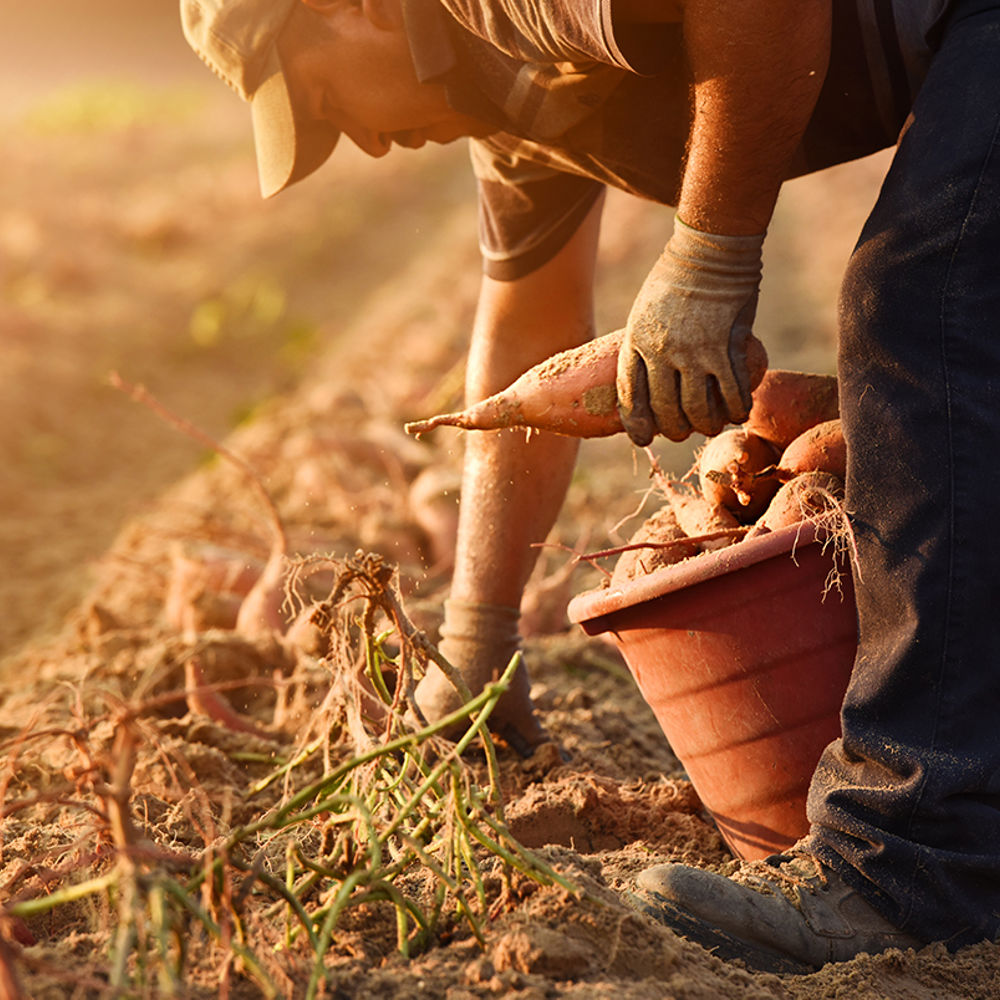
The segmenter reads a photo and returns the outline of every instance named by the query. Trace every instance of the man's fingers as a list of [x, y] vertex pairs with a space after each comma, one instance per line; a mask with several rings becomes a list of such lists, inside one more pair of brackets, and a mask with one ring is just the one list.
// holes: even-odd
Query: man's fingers
[[707, 436], [713, 436], [719, 433], [728, 421], [716, 379], [700, 371], [694, 374], [682, 376], [681, 395], [681, 405], [691, 428]]
[[684, 373], [676, 370], [671, 366], [661, 366], [655, 374], [655, 378], [650, 378], [650, 404], [655, 416], [656, 425], [661, 433], [672, 441], [683, 441], [691, 434], [693, 424], [683, 405], [683, 385], [685, 381]]
[[734, 371], [735, 365], [719, 373], [717, 380], [718, 392], [721, 402], [726, 423], [742, 423], [748, 417], [751, 401], [750, 389], [745, 357], [740, 360], [741, 377]]
[[619, 353], [617, 375], [617, 389], [619, 412], [625, 430], [629, 437], [636, 445], [643, 447], [651, 443], [656, 431], [656, 427], [650, 405], [647, 369], [643, 360], [625, 341]]
[[752, 404], [752, 391], [760, 382], [767, 368], [767, 355], [763, 344], [752, 334], [752, 324], [756, 308], [756, 297], [746, 304], [738, 315], [730, 333], [728, 349], [728, 356], [733, 378], [732, 388], [721, 387], [726, 407], [732, 422], [741, 423], [748, 417]]

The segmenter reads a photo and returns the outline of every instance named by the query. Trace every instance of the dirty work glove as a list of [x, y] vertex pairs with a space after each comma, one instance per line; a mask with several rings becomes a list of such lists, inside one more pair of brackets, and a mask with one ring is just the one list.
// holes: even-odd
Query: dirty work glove
[[[520, 638], [518, 631], [519, 609], [510, 607], [447, 600], [444, 605], [445, 615], [439, 648], [447, 660], [461, 672], [473, 695], [480, 693], [488, 683], [499, 678], [519, 648]], [[508, 690], [498, 703], [489, 720], [489, 728], [502, 737], [523, 756], [529, 756], [537, 745], [545, 741], [546, 736], [537, 719], [530, 699], [528, 674], [522, 662], [515, 673]], [[417, 704], [428, 720], [433, 722], [458, 709], [464, 702], [441, 669], [431, 663], [415, 691]]]
[[675, 218], [675, 229], [663, 252], [641, 288], [630, 313], [618, 361], [617, 388], [622, 421], [629, 436], [637, 445], [648, 445], [657, 431], [674, 441], [684, 440], [693, 430], [714, 436], [729, 422], [740, 423], [748, 416], [751, 400], [746, 354], [757, 302], [764, 234], [753, 236], [724, 236], [701, 233]]

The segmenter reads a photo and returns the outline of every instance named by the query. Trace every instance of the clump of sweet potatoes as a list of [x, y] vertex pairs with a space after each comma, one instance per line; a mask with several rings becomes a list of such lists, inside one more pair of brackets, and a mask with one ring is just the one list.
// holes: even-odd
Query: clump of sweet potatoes
[[697, 491], [659, 477], [664, 506], [647, 519], [621, 553], [611, 581], [615, 587], [659, 567], [781, 528], [842, 510], [847, 451], [837, 407], [836, 377], [786, 371], [767, 372], [754, 395], [753, 409], [745, 424], [725, 430], [707, 441], [697, 458]]

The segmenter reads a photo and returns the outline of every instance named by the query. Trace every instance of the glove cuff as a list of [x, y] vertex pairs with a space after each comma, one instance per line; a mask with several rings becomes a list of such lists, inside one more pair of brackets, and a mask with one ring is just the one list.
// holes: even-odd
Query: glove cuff
[[673, 233], [667, 245], [667, 252], [676, 259], [692, 267], [709, 269], [748, 276], [754, 274], [759, 276], [762, 258], [762, 247], [767, 232], [748, 236], [734, 236], [706, 233], [691, 227], [675, 216]]

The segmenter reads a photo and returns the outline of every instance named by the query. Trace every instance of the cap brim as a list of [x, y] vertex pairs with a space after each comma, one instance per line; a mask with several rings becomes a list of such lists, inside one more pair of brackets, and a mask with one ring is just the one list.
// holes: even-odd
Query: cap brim
[[308, 121], [297, 118], [278, 55], [274, 50], [262, 81], [250, 99], [259, 179], [262, 197], [268, 198], [313, 172], [327, 160], [339, 139], [339, 131], [329, 124], [318, 121]]

